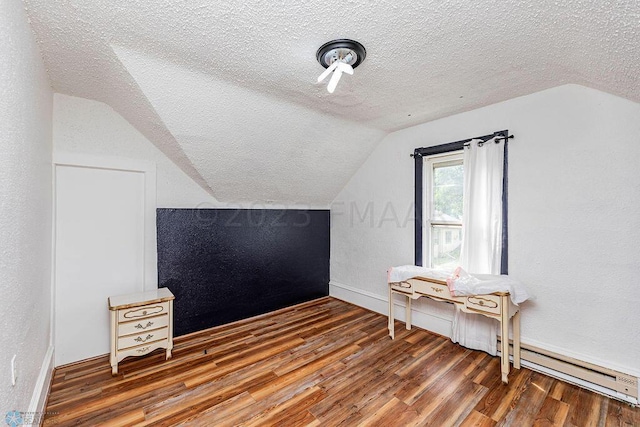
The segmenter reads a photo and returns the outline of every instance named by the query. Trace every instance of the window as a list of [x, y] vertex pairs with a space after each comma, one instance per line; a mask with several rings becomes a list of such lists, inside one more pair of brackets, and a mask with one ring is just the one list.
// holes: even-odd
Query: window
[[452, 269], [458, 266], [460, 262], [460, 251], [462, 240], [463, 188], [464, 170], [462, 153], [456, 152], [455, 154], [439, 155], [424, 157], [424, 198], [423, 210], [425, 219], [425, 227], [423, 227], [423, 254], [425, 254], [425, 267]]
[[[462, 157], [465, 146], [472, 141], [479, 141], [500, 140], [504, 141], [504, 153], [502, 195], [502, 241], [501, 274], [508, 274], [508, 267], [508, 140], [513, 137], [506, 129], [490, 134], [427, 147], [415, 148], [412, 156], [414, 160], [414, 216], [415, 220], [414, 235], [414, 264], [421, 266], [438, 266], [438, 263], [453, 266], [454, 261], [444, 263], [445, 259], [456, 254], [455, 247], [446, 257], [442, 256], [446, 251], [448, 245], [456, 245], [458, 253], [462, 238], [462, 215], [457, 216], [460, 220], [447, 222], [445, 217], [439, 219], [435, 214], [436, 208], [447, 206], [446, 197], [435, 191], [438, 187], [442, 190], [456, 187], [446, 185], [438, 186], [433, 183], [440, 179], [439, 175], [447, 175], [447, 168], [440, 171], [438, 167], [457, 166], [453, 164], [446, 165], [446, 161], [457, 161], [458, 171], [464, 173]], [[447, 230], [446, 226], [451, 232], [451, 242], [447, 243], [443, 231]], [[453, 216], [445, 210], [439, 212]], [[460, 179], [460, 188], [464, 187]], [[438, 202], [434, 203], [434, 195]], [[458, 200], [462, 200], [462, 196], [458, 196]]]

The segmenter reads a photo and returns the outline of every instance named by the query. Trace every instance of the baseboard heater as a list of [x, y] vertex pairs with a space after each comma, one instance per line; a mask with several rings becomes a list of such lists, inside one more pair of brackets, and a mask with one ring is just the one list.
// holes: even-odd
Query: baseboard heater
[[[634, 404], [638, 404], [639, 398], [637, 377], [556, 353], [527, 344], [521, 342], [521, 358], [524, 365], [534, 370], [539, 370], [546, 374], [557, 377], [565, 381], [572, 382], [580, 386], [587, 387], [597, 392]], [[513, 344], [510, 339], [510, 355], [513, 355]], [[590, 387], [582, 382], [589, 383], [599, 387]], [[575, 381], [570, 378], [578, 379], [583, 381]], [[535, 369], [541, 367], [546, 369]]]

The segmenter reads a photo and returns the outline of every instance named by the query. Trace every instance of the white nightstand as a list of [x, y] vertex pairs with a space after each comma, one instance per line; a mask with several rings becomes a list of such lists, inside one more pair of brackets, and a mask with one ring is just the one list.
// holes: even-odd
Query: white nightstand
[[110, 361], [113, 376], [118, 373], [118, 362], [129, 356], [141, 356], [149, 353], [158, 348], [166, 348], [166, 359], [170, 359], [173, 346], [173, 305], [174, 295], [166, 288], [160, 288], [156, 290], [139, 293], [109, 297], [108, 301], [111, 318], [111, 350]]

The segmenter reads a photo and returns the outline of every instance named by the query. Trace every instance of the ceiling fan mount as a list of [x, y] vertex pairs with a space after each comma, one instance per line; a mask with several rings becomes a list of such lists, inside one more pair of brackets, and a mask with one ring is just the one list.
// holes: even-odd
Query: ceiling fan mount
[[327, 92], [333, 93], [343, 73], [353, 75], [354, 69], [366, 58], [366, 51], [363, 45], [353, 40], [347, 39], [337, 39], [324, 44], [317, 50], [316, 57], [318, 61], [326, 70], [317, 78], [318, 83], [322, 82], [331, 74], [331, 78], [327, 86]]
[[339, 60], [349, 65], [353, 68], [356, 68], [366, 58], [366, 50], [362, 44], [356, 41], [348, 39], [335, 39], [324, 44], [317, 50], [316, 57], [319, 63], [325, 68], [327, 68], [332, 65], [335, 61]]

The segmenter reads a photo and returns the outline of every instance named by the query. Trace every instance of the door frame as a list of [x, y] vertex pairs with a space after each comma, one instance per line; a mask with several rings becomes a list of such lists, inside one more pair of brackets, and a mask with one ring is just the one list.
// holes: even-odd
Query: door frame
[[102, 156], [80, 153], [59, 151], [53, 153], [52, 161], [52, 246], [51, 289], [51, 315], [50, 319], [51, 331], [51, 346], [55, 345], [55, 341], [56, 271], [56, 228], [57, 222], [56, 212], [57, 190], [56, 174], [58, 166], [62, 166], [143, 173], [144, 179], [144, 250], [143, 283], [139, 291], [153, 290], [158, 288], [157, 273], [156, 209], [156, 166], [155, 162], [138, 159], [134, 159], [111, 156]]

